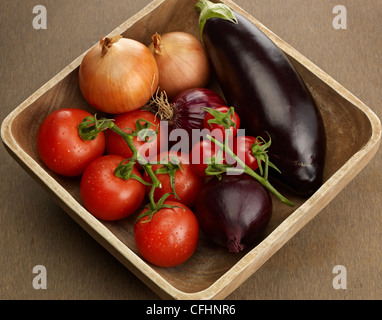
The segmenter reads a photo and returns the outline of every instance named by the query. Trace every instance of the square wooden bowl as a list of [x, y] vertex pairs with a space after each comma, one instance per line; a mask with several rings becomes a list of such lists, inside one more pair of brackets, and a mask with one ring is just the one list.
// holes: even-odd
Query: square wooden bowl
[[[78, 84], [78, 74], [79, 66], [86, 52], [78, 58], [13, 111], [3, 122], [1, 132], [3, 142], [8, 151], [23, 168], [46, 189], [71, 217], [137, 276], [163, 298], [182, 299], [221, 299], [226, 297], [250, 276], [306, 224], [350, 182], [374, 156], [380, 144], [381, 134], [380, 121], [372, 111], [344, 88], [307, 59], [231, 1], [221, 0], [233, 9], [243, 14], [256, 25], [284, 51], [309, 87], [322, 113], [328, 138], [327, 153], [324, 184], [310, 199], [301, 199], [285, 192], [285, 195], [297, 204], [293, 209], [275, 200], [273, 217], [265, 236], [261, 242], [240, 254], [231, 254], [211, 244], [201, 236], [197, 250], [191, 259], [184, 264], [173, 268], [158, 268], [145, 262], [139, 255], [134, 243], [133, 231], [134, 217], [115, 223], [103, 222], [96, 219], [82, 206], [79, 191], [79, 179], [70, 179], [61, 177], [48, 170], [40, 160], [37, 152], [36, 139], [39, 126], [48, 114], [57, 109], [65, 107], [81, 107], [94, 114], [95, 112], [82, 97]], [[151, 36], [156, 32], [184, 31], [198, 36], [198, 15], [194, 9], [195, 1], [185, 0], [155, 0], [140, 12], [114, 30], [111, 35], [121, 34], [125, 37], [135, 39], [147, 45], [151, 42]], [[22, 128], [29, 128], [28, 132]]]

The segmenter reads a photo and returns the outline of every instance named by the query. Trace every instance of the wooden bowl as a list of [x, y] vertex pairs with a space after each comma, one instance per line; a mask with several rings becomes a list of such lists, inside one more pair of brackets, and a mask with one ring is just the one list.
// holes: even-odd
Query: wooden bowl
[[[48, 191], [73, 219], [162, 298], [183, 299], [223, 299], [247, 279], [266, 261], [306, 224], [344, 188], [374, 156], [379, 146], [381, 137], [381, 127], [379, 119], [369, 108], [311, 62], [231, 1], [223, 0], [230, 7], [246, 16], [279, 46], [290, 59], [310, 89], [322, 113], [327, 133], [327, 154], [324, 185], [309, 199], [302, 199], [281, 190], [286, 196], [296, 203], [296, 207], [291, 208], [278, 201], [274, 201], [274, 211], [272, 220], [262, 241], [240, 254], [232, 254], [210, 243], [201, 235], [197, 250], [191, 259], [182, 265], [172, 268], [159, 268], [147, 263], [140, 257], [134, 244], [133, 227], [135, 216], [122, 221], [113, 223], [100, 221], [95, 218], [82, 206], [79, 191], [79, 178], [71, 179], [61, 177], [48, 170], [40, 160], [37, 152], [36, 139], [39, 126], [48, 114], [57, 109], [67, 107], [80, 107], [93, 113], [97, 112], [90, 107], [81, 95], [78, 84], [78, 74], [79, 66], [86, 52], [68, 66], [14, 110], [3, 122], [1, 132], [3, 142], [8, 151], [21, 166]], [[156, 32], [184, 31], [198, 36], [198, 15], [189, 0], [155, 0], [140, 12], [114, 30], [110, 35], [121, 34], [125, 37], [132, 38], [148, 45], [151, 41], [151, 36]]]

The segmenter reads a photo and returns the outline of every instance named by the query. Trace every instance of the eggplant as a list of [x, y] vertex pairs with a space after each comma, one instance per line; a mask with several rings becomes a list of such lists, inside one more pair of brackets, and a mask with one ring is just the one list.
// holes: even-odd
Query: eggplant
[[205, 233], [206, 237], [219, 246], [224, 247], [230, 252], [238, 253], [244, 250], [246, 246], [253, 244], [262, 237], [272, 217], [272, 200], [269, 192], [262, 184], [246, 175], [231, 175], [223, 174], [221, 179], [215, 178], [211, 180], [203, 187], [198, 196], [195, 207], [195, 214], [198, 220], [200, 228]]
[[232, 10], [224, 4], [216, 4], [206, 0], [200, 0], [195, 7], [200, 14], [200, 25], [201, 37], [222, 90], [228, 105], [234, 107], [241, 119], [242, 127], [248, 136], [261, 136], [266, 140], [270, 134], [272, 143], [268, 151], [269, 159], [282, 173], [270, 169], [270, 178], [273, 182], [283, 185], [299, 196], [310, 196], [322, 185], [326, 151], [326, 135], [323, 120], [319, 110], [315, 102], [301, 77], [283, 52], [266, 35], [244, 16]]

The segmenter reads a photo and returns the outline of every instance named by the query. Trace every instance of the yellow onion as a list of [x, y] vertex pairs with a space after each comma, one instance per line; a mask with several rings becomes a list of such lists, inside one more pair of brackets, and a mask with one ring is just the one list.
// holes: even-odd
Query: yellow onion
[[83, 59], [79, 71], [79, 86], [82, 94], [89, 104], [98, 110], [106, 113], [117, 114], [135, 110], [146, 104], [157, 90], [159, 78], [158, 69], [156, 62], [148, 47], [135, 40], [124, 38], [120, 35], [110, 38], [101, 39], [99, 44], [90, 49]]
[[159, 69], [159, 87], [161, 91], [165, 91], [169, 99], [174, 97], [184, 91], [193, 88], [201, 88], [207, 86], [210, 76], [210, 64], [203, 45], [199, 39], [189, 33], [181, 32], [170, 32], [161, 36], [157, 33], [152, 36], [152, 43], [148, 46], [155, 58]]

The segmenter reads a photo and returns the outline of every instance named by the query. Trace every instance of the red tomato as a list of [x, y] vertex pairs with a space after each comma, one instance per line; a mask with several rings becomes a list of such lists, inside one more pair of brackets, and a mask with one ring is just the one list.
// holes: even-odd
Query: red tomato
[[[204, 184], [204, 178], [197, 175], [192, 171], [188, 154], [172, 152], [163, 152], [155, 158], [155, 162], [161, 162], [165, 159], [169, 163], [172, 157], [180, 161], [181, 168], [175, 172], [175, 191], [179, 199], [177, 199], [174, 195], [170, 195], [167, 199], [168, 200], [178, 201], [190, 207], [193, 206], [198, 193]], [[154, 194], [154, 199], [157, 203], [161, 197], [167, 193], [172, 193], [171, 180], [169, 174], [157, 174], [156, 176], [161, 183], [162, 187], [160, 188], [156, 188]], [[163, 164], [156, 164], [151, 166], [154, 172], [164, 166]], [[148, 174], [145, 171], [144, 180], [150, 182], [151, 180]], [[151, 186], [146, 186], [147, 193], [151, 191]]]
[[215, 144], [209, 140], [202, 140], [194, 145], [190, 153], [190, 157], [191, 167], [194, 172], [199, 176], [203, 177], [207, 177], [205, 171], [211, 162], [207, 159], [216, 157], [220, 148]]
[[[207, 113], [203, 123], [203, 127], [210, 130], [212, 134], [216, 139], [220, 141], [224, 141], [226, 136], [226, 129], [223, 124], [209, 123], [208, 122], [216, 118], [210, 113]], [[239, 128], [240, 128], [240, 119], [237, 113], [235, 112], [234, 112], [230, 119], [235, 123], [235, 127], [231, 126], [229, 129], [230, 134], [229, 137], [232, 138], [236, 136]], [[217, 108], [214, 110], [226, 114], [230, 109], [230, 108], [226, 106], [222, 106]], [[213, 130], [217, 130], [216, 134], [214, 134]]]
[[43, 122], [40, 127], [38, 132], [37, 143], [38, 152], [41, 159], [48, 168], [57, 173], [64, 176], [76, 176], [81, 175], [89, 163], [103, 154], [105, 150], [105, 136], [102, 131], [95, 140], [89, 141], [83, 141], [79, 135], [78, 127], [84, 118], [92, 115], [84, 110], [75, 108], [65, 108], [52, 112]]
[[137, 249], [144, 259], [153, 264], [160, 267], [173, 267], [183, 263], [190, 258], [195, 251], [197, 246], [199, 233], [199, 227], [198, 222], [193, 212], [186, 206], [178, 202], [170, 201], [164, 202], [175, 207], [173, 208], [163, 208], [154, 214], [149, 222], [149, 216], [142, 217], [134, 226], [134, 236]]
[[[81, 198], [86, 209], [97, 218], [106, 221], [116, 221], [127, 217], [138, 210], [145, 196], [145, 186], [140, 182], [134, 179], [125, 180], [114, 175], [114, 171], [124, 158], [117, 155], [107, 155], [98, 158], [91, 163], [86, 169], [82, 177], [80, 187], [80, 192]], [[133, 173], [142, 179], [142, 176], [134, 166]]]
[[[114, 124], [127, 133], [131, 133], [131, 130], [137, 130], [136, 123], [140, 118], [148, 121], [155, 125], [150, 127], [155, 132], [158, 128], [158, 133], [156, 137], [154, 137], [152, 141], [146, 142], [136, 137], [133, 138], [133, 143], [140, 153], [140, 154], [148, 159], [159, 153], [162, 149], [166, 147], [160, 133], [161, 131], [159, 119], [152, 113], [148, 111], [137, 110], [115, 116]], [[107, 131], [106, 153], [119, 155], [127, 159], [131, 158], [133, 154], [126, 142], [120, 135], [110, 130]], [[145, 124], [142, 121], [141, 125]]]
[[257, 159], [253, 155], [252, 151], [252, 147], [256, 142], [259, 143], [258, 139], [254, 137], [248, 136], [237, 136], [233, 141], [233, 150], [232, 150], [241, 160], [245, 162], [245, 164], [253, 170], [256, 170], [259, 166]]

